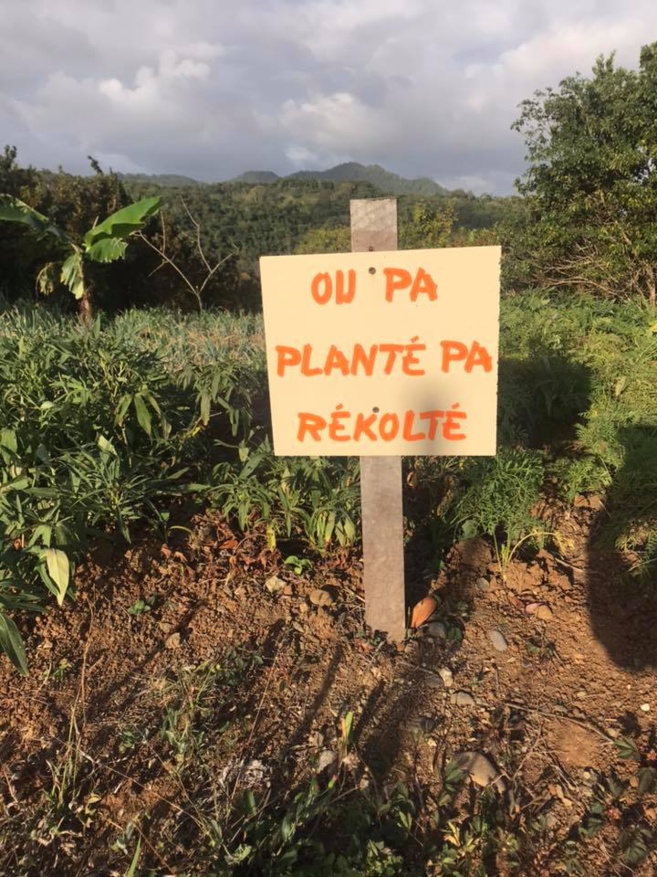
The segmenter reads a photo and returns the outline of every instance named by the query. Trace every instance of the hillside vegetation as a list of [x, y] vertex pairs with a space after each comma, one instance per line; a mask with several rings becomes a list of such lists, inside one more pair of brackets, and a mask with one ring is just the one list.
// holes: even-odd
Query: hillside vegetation
[[[259, 309], [259, 256], [341, 248], [349, 234], [349, 201], [354, 198], [378, 197], [404, 191], [398, 200], [402, 245], [429, 246], [497, 241], [496, 225], [515, 207], [508, 199], [477, 198], [466, 193], [446, 193], [434, 185], [431, 195], [411, 194], [416, 184], [379, 169], [348, 164], [317, 175], [308, 174], [261, 183], [250, 181], [207, 184], [175, 177], [103, 174], [99, 167], [94, 177], [74, 177], [62, 172], [55, 174], [20, 167], [16, 151], [6, 146], [4, 158], [0, 158], [0, 192], [18, 197], [74, 235], [87, 230], [98, 219], [138, 198], [160, 196], [162, 203], [160, 218], [149, 225], [148, 238], [168, 254], [192, 283], [200, 286], [208, 273], [205, 258], [210, 264], [223, 263], [204, 290], [204, 306], [220, 305], [236, 309]], [[125, 264], [96, 267], [94, 276], [97, 303], [110, 312], [130, 305], [171, 305], [185, 309], [197, 309], [198, 301], [187, 293], [176, 271], [165, 264], [144, 243], [131, 246]], [[4, 294], [10, 298], [33, 287], [37, 272], [55, 256], [52, 247], [36, 247], [28, 232], [0, 227], [0, 274], [4, 279]]]

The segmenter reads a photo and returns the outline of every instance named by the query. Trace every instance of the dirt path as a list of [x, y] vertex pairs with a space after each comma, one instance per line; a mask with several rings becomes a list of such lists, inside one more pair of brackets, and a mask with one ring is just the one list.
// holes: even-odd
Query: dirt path
[[[482, 861], [487, 874], [548, 875], [566, 873], [576, 860], [586, 874], [655, 874], [652, 831], [657, 815], [657, 754], [655, 747], [657, 624], [653, 583], [630, 584], [622, 578], [631, 559], [595, 548], [595, 523], [604, 511], [600, 501], [581, 499], [573, 510], [551, 510], [557, 541], [530, 561], [515, 559], [503, 576], [486, 543], [476, 540], [454, 546], [432, 588], [439, 605], [433, 620], [399, 649], [364, 631], [358, 559], [347, 555], [322, 559], [298, 574], [258, 538], [238, 539], [222, 520], [207, 514], [194, 522], [190, 539], [167, 545], [147, 537], [123, 555], [99, 552], [76, 571], [77, 602], [36, 621], [29, 643], [30, 677], [21, 680], [4, 659], [0, 664], [1, 835], [0, 874], [125, 874], [138, 830], [154, 874], [195, 873], [188, 842], [199, 844], [199, 829], [220, 789], [231, 804], [245, 787], [272, 797], [301, 788], [310, 776], [338, 775], [345, 788], [388, 790], [402, 780], [416, 802], [415, 835], [419, 843], [462, 856], [473, 811], [494, 800], [496, 844], [473, 846], [471, 862]], [[456, 757], [468, 780], [447, 799], [445, 767]], [[442, 805], [463, 831], [455, 841], [434, 816]], [[423, 874], [446, 873], [443, 862], [426, 854]]]

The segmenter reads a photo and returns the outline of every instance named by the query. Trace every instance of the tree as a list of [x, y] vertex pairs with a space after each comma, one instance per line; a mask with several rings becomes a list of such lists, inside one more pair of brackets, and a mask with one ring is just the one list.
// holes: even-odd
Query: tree
[[[31, 286], [32, 269], [38, 258], [34, 241], [28, 240], [22, 229], [6, 227], [0, 235], [0, 294], [11, 299]], [[0, 157], [0, 191], [31, 202], [38, 178], [35, 168], [23, 168], [18, 165], [16, 147], [7, 145]]]
[[521, 104], [521, 114], [513, 127], [524, 135], [527, 148], [528, 170], [516, 184], [526, 201], [527, 212], [522, 226], [515, 229], [513, 254], [523, 267], [521, 282], [537, 285], [579, 287], [618, 299], [639, 293], [655, 304], [657, 293], [656, 273], [657, 257], [657, 42], [641, 49], [639, 70], [630, 70], [615, 66], [614, 55], [598, 58], [590, 79], [577, 74], [563, 80], [557, 89], [547, 88]]
[[408, 215], [400, 220], [400, 249], [442, 248], [449, 245], [455, 219], [454, 212], [454, 205], [448, 201], [432, 202], [424, 200], [412, 204]]
[[202, 313], [205, 301], [204, 297], [220, 277], [218, 273], [228, 262], [233, 262], [237, 252], [229, 253], [211, 265], [208, 259], [203, 245], [201, 224], [192, 214], [181, 196], [181, 202], [193, 230], [193, 237], [178, 232], [173, 234], [167, 232], [167, 226], [164, 216], [161, 216], [161, 235], [156, 239], [147, 236], [140, 231], [136, 236], [160, 257], [160, 263], [151, 274], [166, 266], [173, 271], [182, 290], [193, 298], [197, 311]]
[[45, 216], [13, 195], [3, 194], [0, 198], [0, 220], [24, 224], [42, 238], [49, 236], [56, 239], [66, 256], [62, 261], [47, 261], [39, 273], [37, 281], [40, 292], [47, 294], [53, 291], [58, 283], [64, 284], [79, 302], [81, 319], [85, 322], [90, 322], [93, 310], [91, 289], [86, 276], [86, 262], [110, 263], [124, 257], [127, 246], [127, 239], [133, 234], [140, 231], [146, 221], [159, 209], [160, 197], [145, 198], [114, 213], [87, 231], [81, 239], [76, 240]]
[[351, 251], [351, 235], [350, 228], [345, 226], [332, 228], [311, 228], [301, 238], [295, 248], [295, 254], [332, 253], [343, 253]]

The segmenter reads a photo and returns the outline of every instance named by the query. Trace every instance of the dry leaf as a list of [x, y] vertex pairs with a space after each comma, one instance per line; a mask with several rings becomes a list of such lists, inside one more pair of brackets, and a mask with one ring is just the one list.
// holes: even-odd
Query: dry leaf
[[411, 629], [416, 629], [426, 622], [435, 611], [437, 607], [437, 602], [433, 597], [427, 596], [421, 600], [413, 607], [410, 625]]

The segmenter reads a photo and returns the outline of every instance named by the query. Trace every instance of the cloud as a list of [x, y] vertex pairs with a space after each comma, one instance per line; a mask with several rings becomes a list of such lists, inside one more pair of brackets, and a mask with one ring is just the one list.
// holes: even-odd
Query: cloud
[[203, 0], [107, 0], [102, 4], [79, 0], [0, 0], [0, 128], [6, 141], [18, 145], [20, 161], [87, 172], [87, 154], [110, 159], [116, 170], [181, 173], [207, 180], [225, 179], [252, 167], [287, 173], [300, 167], [321, 167], [345, 160], [376, 162], [405, 175], [428, 175], [450, 186], [507, 193], [522, 169], [524, 147], [518, 134], [509, 131], [520, 100], [578, 70], [587, 73], [598, 55], [617, 49], [620, 64], [635, 65], [647, 34], [657, 29], [657, 7], [642, 0], [628, 0], [622, 7], [614, 0], [538, 0], [531, 4], [517, 0], [463, 0], [458, 4], [421, 0], [242, 0], [232, 5]]

